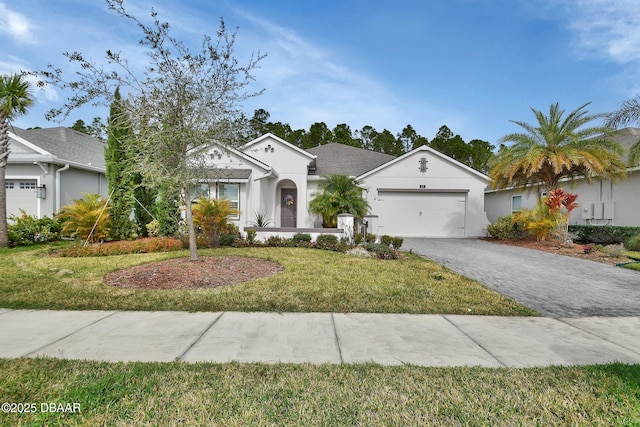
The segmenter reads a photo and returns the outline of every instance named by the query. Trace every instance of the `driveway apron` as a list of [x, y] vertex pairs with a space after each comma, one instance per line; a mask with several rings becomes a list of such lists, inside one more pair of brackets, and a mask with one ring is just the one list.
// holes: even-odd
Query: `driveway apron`
[[498, 292], [536, 310], [543, 316], [556, 317], [620, 316], [640, 316], [640, 272], [607, 265], [601, 263], [524, 248], [489, 242], [479, 239], [446, 239], [404, 238], [403, 250], [410, 250], [428, 259], [433, 260]]

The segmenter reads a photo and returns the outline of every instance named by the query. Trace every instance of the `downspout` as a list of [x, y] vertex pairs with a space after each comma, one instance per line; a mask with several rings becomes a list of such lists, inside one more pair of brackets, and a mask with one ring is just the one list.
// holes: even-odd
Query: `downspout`
[[55, 212], [59, 212], [61, 205], [61, 200], [60, 193], [61, 189], [60, 180], [60, 174], [70, 168], [70, 164], [66, 164], [65, 166], [59, 169], [57, 169], [56, 174], [56, 184], [55, 188], [56, 194], [56, 207]]

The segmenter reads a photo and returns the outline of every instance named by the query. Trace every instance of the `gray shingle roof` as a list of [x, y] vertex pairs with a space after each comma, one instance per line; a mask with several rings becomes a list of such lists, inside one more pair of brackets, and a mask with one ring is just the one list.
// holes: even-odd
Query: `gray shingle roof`
[[358, 176], [383, 164], [395, 158], [395, 156], [359, 148], [337, 143], [332, 143], [312, 148], [305, 150], [316, 156], [316, 170], [309, 173], [322, 176], [334, 174], [353, 176]]
[[627, 128], [621, 129], [615, 132], [612, 137], [613, 140], [620, 144], [625, 151], [625, 154], [622, 156], [625, 163], [628, 161], [628, 153], [631, 146], [640, 141], [640, 128], [627, 127]]
[[56, 127], [52, 128], [34, 129], [25, 130], [17, 128], [11, 128], [11, 131], [33, 144], [43, 149], [57, 157], [62, 162], [67, 161], [82, 165], [92, 166], [96, 168], [105, 169], [104, 143], [90, 136], [65, 127]]

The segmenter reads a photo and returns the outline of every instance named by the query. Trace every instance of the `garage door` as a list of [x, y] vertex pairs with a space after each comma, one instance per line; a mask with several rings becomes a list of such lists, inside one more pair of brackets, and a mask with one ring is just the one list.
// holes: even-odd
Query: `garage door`
[[28, 215], [35, 216], [37, 215], [37, 205], [38, 201], [36, 194], [37, 180], [21, 179], [12, 179], [5, 181], [6, 194], [7, 198], [7, 216], [12, 214], [18, 216], [20, 215], [20, 209], [24, 210]]
[[467, 192], [463, 190], [455, 192], [420, 192], [384, 191], [378, 190], [378, 196], [377, 211], [380, 234], [408, 237], [465, 237], [465, 229]]

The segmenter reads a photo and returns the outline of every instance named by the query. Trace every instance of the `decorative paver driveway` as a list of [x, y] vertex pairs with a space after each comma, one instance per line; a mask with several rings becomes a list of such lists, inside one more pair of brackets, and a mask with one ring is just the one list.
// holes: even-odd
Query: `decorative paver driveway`
[[524, 248], [493, 243], [478, 239], [428, 239], [404, 238], [403, 250], [410, 250], [443, 265], [531, 308], [536, 309], [542, 316], [561, 317], [611, 316], [640, 316], [640, 272], [625, 269], [591, 261]]

